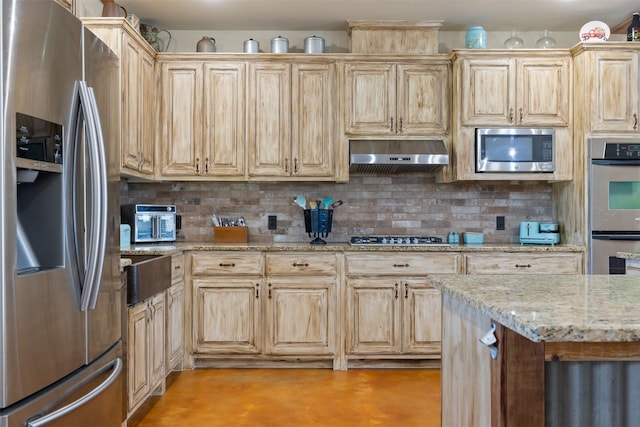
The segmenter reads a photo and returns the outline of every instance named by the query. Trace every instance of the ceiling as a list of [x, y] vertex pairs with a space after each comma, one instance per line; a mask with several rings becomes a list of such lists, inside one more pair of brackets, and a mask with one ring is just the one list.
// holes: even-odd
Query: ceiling
[[327, 31], [346, 30], [346, 20], [443, 20], [442, 31], [465, 31], [469, 26], [482, 25], [489, 31], [506, 31], [514, 29], [525, 31], [548, 29], [554, 31], [578, 31], [584, 23], [595, 20], [603, 21], [612, 28], [629, 18], [634, 11], [640, 11], [640, 3], [629, 0], [401, 0], [144, 0], [116, 0], [131, 13], [135, 13], [144, 22], [163, 28], [175, 30], [208, 30], [229, 31], [236, 30]]

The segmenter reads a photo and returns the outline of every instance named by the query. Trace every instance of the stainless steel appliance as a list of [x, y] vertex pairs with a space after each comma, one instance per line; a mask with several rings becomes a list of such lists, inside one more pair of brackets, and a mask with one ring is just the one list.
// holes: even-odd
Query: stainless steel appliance
[[2, 63], [1, 79], [0, 164], [0, 261], [1, 265], [0, 300], [0, 426], [120, 426], [123, 420], [121, 333], [121, 317], [126, 295], [120, 281], [117, 230], [119, 223], [119, 175], [117, 167], [119, 118], [113, 108], [118, 104], [119, 94], [113, 91], [118, 74], [117, 59], [106, 46], [82, 26], [79, 20], [52, 0], [3, 0], [1, 5]]
[[555, 130], [550, 128], [521, 128], [482, 128], [476, 129], [476, 172], [505, 172], [512, 173], [516, 172], [529, 173], [535, 172], [550, 173], [555, 172], [555, 161], [554, 148]]
[[443, 243], [442, 239], [438, 237], [418, 236], [353, 236], [350, 240], [350, 245], [355, 246], [450, 246], [446, 243]]
[[129, 225], [131, 229], [131, 243], [170, 242], [176, 240], [177, 220], [175, 205], [130, 204], [121, 206], [121, 222]]
[[640, 253], [640, 138], [611, 137], [607, 138], [592, 138], [588, 141], [590, 158], [588, 186], [589, 208], [589, 262], [588, 273], [593, 274], [625, 274], [625, 260], [616, 257], [616, 252], [627, 252]]
[[349, 144], [350, 154], [350, 172], [355, 173], [428, 173], [437, 171], [449, 163], [449, 153], [444, 141], [440, 140], [350, 140]]

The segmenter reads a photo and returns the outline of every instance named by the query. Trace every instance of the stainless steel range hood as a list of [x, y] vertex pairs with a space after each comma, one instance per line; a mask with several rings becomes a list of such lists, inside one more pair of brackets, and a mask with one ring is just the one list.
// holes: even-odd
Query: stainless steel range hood
[[435, 172], [449, 163], [449, 154], [443, 140], [350, 140], [350, 165], [349, 172], [354, 173], [389, 173], [393, 174], [406, 173], [424, 173]]

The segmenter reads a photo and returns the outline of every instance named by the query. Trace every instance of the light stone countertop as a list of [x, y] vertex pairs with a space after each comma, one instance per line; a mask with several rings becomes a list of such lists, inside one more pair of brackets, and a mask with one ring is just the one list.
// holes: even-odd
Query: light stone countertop
[[461, 253], [484, 252], [505, 252], [509, 253], [526, 252], [538, 253], [543, 252], [584, 252], [584, 247], [562, 244], [553, 246], [547, 245], [494, 244], [466, 245], [424, 246], [352, 246], [347, 243], [328, 243], [324, 245], [312, 245], [307, 242], [303, 243], [274, 243], [270, 244], [258, 243], [236, 244], [221, 244], [202, 242], [174, 242], [176, 243], [140, 244], [131, 245], [129, 249], [119, 251], [122, 255], [145, 254], [153, 255], [172, 254], [178, 254], [185, 251], [305, 251], [352, 252], [454, 252]]
[[426, 279], [434, 287], [518, 333], [536, 342], [640, 342], [640, 280], [637, 276], [614, 275], [431, 275]]
[[639, 260], [640, 258], [640, 253], [634, 253], [622, 252], [618, 252], [616, 255], [616, 257], [624, 259], [633, 260]]

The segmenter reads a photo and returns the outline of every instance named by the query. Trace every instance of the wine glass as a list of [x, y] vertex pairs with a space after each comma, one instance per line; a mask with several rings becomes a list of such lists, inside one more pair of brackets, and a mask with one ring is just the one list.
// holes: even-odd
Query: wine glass
[[544, 32], [544, 36], [536, 41], [536, 48], [549, 49], [554, 48], [556, 47], [556, 43], [554, 39], [550, 36], [551, 32], [545, 29]]
[[517, 49], [522, 48], [524, 47], [524, 43], [522, 39], [517, 36], [517, 32], [514, 30], [512, 30], [511, 35], [511, 37], [504, 41], [504, 47], [507, 49]]

